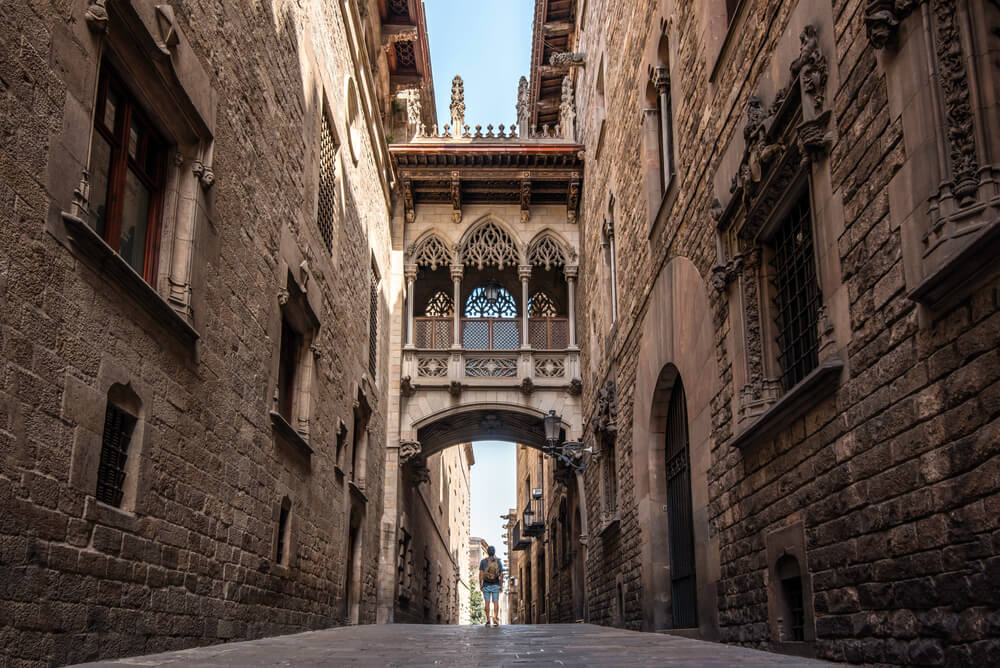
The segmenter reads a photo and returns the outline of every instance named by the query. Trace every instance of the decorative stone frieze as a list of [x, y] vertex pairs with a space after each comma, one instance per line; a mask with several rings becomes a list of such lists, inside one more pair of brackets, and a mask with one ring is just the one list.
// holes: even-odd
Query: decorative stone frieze
[[978, 167], [976, 155], [975, 131], [965, 56], [962, 46], [962, 38], [957, 23], [958, 10], [955, 0], [934, 0], [933, 10], [936, 26], [936, 37], [935, 41], [937, 60], [940, 69], [937, 79], [942, 90], [951, 172], [951, 179], [954, 194], [963, 205], [975, 198], [979, 183]]

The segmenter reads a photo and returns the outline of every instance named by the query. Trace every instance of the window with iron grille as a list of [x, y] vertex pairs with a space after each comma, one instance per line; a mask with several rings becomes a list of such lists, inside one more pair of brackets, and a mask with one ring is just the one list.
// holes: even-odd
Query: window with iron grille
[[370, 320], [369, 343], [369, 372], [373, 380], [375, 379], [377, 366], [378, 312], [379, 305], [378, 290], [378, 285], [379, 279], [376, 265], [373, 258], [371, 266], [370, 283]]
[[775, 272], [775, 304], [777, 311], [779, 358], [783, 386], [786, 392], [801, 380], [818, 365], [818, 343], [817, 326], [820, 297], [814, 256], [809, 195], [804, 192], [770, 241], [774, 251], [773, 265]]
[[325, 107], [322, 116], [320, 146], [320, 178], [317, 217], [317, 224], [327, 250], [332, 252], [336, 205], [336, 159], [338, 144]]
[[416, 58], [413, 41], [397, 41], [394, 45], [396, 59], [397, 69], [404, 70], [412, 70], [416, 68]]
[[277, 531], [277, 540], [275, 561], [280, 564], [286, 564], [288, 555], [290, 506], [290, 503], [287, 498], [282, 503], [280, 510]]
[[109, 403], [107, 408], [99, 463], [96, 496], [98, 500], [111, 506], [120, 507], [123, 499], [127, 457], [132, 435], [137, 422], [137, 418]]

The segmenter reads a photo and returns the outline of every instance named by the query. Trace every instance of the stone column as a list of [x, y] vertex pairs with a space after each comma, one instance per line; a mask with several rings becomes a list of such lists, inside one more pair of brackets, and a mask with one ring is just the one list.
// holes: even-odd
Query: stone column
[[575, 297], [575, 284], [578, 274], [578, 266], [574, 265], [567, 265], [564, 269], [564, 274], [567, 280], [568, 296], [569, 347], [572, 349], [577, 349], [576, 330]]
[[529, 281], [532, 271], [532, 266], [530, 265], [519, 265], [518, 272], [522, 288], [522, 335], [521, 348], [526, 349], [530, 348], [529, 335], [529, 314], [528, 310], [529, 292]]
[[462, 349], [461, 330], [461, 283], [464, 272], [464, 265], [458, 264], [451, 264], [451, 275], [454, 286], [453, 300], [454, 306], [453, 310], [454, 316], [454, 328], [452, 349]]
[[660, 104], [660, 115], [662, 150], [662, 160], [661, 171], [663, 182], [663, 189], [665, 194], [673, 173], [671, 113], [669, 70], [665, 67], [658, 67], [654, 69], [653, 83], [658, 92]]
[[414, 348], [414, 288], [417, 271], [417, 265], [409, 264], [404, 267], [404, 274], [406, 282], [406, 303], [407, 315], [405, 348]]

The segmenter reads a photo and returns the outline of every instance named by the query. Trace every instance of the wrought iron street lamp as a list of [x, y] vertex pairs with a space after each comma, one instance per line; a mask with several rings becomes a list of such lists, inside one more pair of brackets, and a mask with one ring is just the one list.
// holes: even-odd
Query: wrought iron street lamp
[[502, 287], [502, 285], [495, 279], [490, 279], [483, 285], [484, 295], [487, 302], [492, 305], [498, 301]]
[[568, 467], [579, 473], [585, 471], [587, 463], [584, 455], [593, 453], [589, 448], [585, 449], [581, 441], [566, 441], [559, 443], [560, 434], [561, 418], [554, 410], [550, 410], [548, 414], [543, 418], [545, 436], [547, 445], [543, 449], [546, 455], [555, 457]]

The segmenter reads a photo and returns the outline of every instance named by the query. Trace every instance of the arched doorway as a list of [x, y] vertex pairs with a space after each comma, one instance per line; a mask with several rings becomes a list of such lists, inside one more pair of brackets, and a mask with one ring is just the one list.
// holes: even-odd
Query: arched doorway
[[679, 376], [674, 382], [667, 415], [665, 457], [666, 486], [667, 490], [667, 517], [669, 537], [671, 594], [673, 628], [694, 628], [698, 626], [696, 569], [690, 468], [690, 451], [685, 394], [682, 381]]

